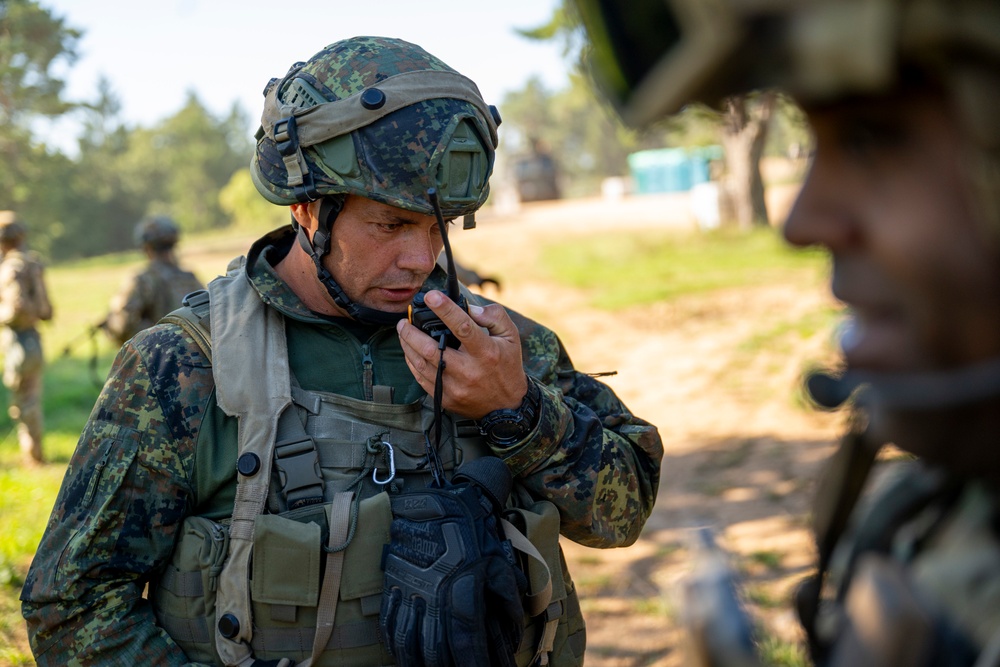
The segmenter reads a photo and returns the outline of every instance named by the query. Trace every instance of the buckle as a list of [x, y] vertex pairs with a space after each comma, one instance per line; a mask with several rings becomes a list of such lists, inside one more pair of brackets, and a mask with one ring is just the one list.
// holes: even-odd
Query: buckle
[[290, 116], [277, 121], [274, 125], [274, 136], [279, 153], [283, 156], [294, 155], [297, 151], [299, 144], [297, 134], [297, 126], [295, 116]]
[[290, 509], [323, 502], [323, 482], [319, 467], [318, 455], [313, 440], [308, 438], [298, 439], [275, 443], [275, 461], [283, 493]]

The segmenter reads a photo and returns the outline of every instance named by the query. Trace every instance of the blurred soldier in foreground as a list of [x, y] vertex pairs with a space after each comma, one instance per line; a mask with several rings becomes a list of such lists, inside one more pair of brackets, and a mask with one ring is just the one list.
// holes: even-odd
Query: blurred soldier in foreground
[[0, 342], [5, 358], [3, 381], [10, 393], [8, 412], [15, 423], [23, 459], [26, 464], [43, 463], [42, 377], [44, 362], [40, 336], [36, 328], [38, 322], [52, 319], [52, 311], [44, 281], [44, 269], [36, 254], [23, 248], [27, 231], [14, 211], [0, 211], [0, 327]]
[[[718, 103], [723, 97], [773, 87], [792, 95], [804, 108], [816, 137], [812, 167], [783, 233], [796, 246], [820, 245], [832, 255], [832, 293], [846, 304], [850, 318], [841, 340], [846, 368], [842, 376], [814, 376], [809, 386], [819, 403], [835, 407], [852, 395], [861, 417], [829, 467], [815, 512], [820, 561], [817, 576], [802, 586], [797, 601], [815, 662], [825, 665], [996, 665], [1000, 656], [1000, 457], [996, 452], [1000, 421], [1000, 6], [997, 2], [925, 0], [912, 2], [825, 0], [774, 3], [690, 0], [576, 0], [592, 40], [594, 73], [628, 121], [642, 125], [674, 112], [688, 102]], [[860, 503], [855, 503], [879, 444], [889, 441], [922, 458]]]
[[142, 248], [149, 260], [145, 267], [129, 279], [112, 301], [104, 328], [119, 346], [123, 344], [138, 332], [153, 325], [165, 315], [179, 307], [184, 295], [204, 288], [194, 274], [181, 268], [178, 264], [174, 250], [179, 238], [179, 228], [171, 219], [163, 216], [157, 216], [142, 220], [135, 229], [135, 243]]

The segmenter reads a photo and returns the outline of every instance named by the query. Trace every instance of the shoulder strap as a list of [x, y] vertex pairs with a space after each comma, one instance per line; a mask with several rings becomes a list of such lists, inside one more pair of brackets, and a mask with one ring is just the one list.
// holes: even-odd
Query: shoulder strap
[[208, 291], [203, 289], [187, 295], [182, 302], [182, 307], [164, 316], [159, 322], [171, 323], [181, 327], [196, 342], [211, 364], [212, 360], [211, 325], [210, 316], [210, 296]]

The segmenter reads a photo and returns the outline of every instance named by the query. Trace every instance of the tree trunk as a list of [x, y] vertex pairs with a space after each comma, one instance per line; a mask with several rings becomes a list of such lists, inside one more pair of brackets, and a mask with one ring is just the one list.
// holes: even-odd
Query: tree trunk
[[760, 163], [766, 139], [769, 122], [776, 103], [776, 96], [772, 93], [765, 93], [753, 99], [746, 96], [731, 97], [726, 101], [723, 128], [723, 143], [727, 176], [722, 188], [723, 194], [728, 200], [726, 208], [734, 213], [734, 223], [742, 230], [747, 230], [756, 225], [768, 226], [769, 220], [765, 200], [765, 190], [760, 171]]

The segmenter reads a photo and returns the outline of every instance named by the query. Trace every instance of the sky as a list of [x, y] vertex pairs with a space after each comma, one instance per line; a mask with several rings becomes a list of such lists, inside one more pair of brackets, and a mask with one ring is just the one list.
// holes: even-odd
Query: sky
[[[224, 116], [238, 100], [256, 126], [263, 104], [262, 90], [271, 77], [282, 77], [292, 63], [307, 59], [329, 43], [357, 35], [380, 35], [401, 38], [418, 44], [476, 82], [488, 103], [499, 105], [505, 93], [521, 88], [530, 76], [537, 76], [549, 88], [559, 88], [566, 83], [566, 65], [558, 45], [530, 42], [513, 31], [545, 24], [560, 0], [333, 0], [298, 3], [275, 0], [160, 0], [148, 3], [134, 0], [38, 0], [84, 34], [77, 44], [78, 60], [65, 73], [67, 100], [94, 101], [99, 77], [105, 76], [121, 102], [124, 121], [148, 127], [178, 111], [192, 90], [213, 114]], [[63, 121], [50, 129], [55, 143], [71, 150], [77, 128], [72, 121]]]

